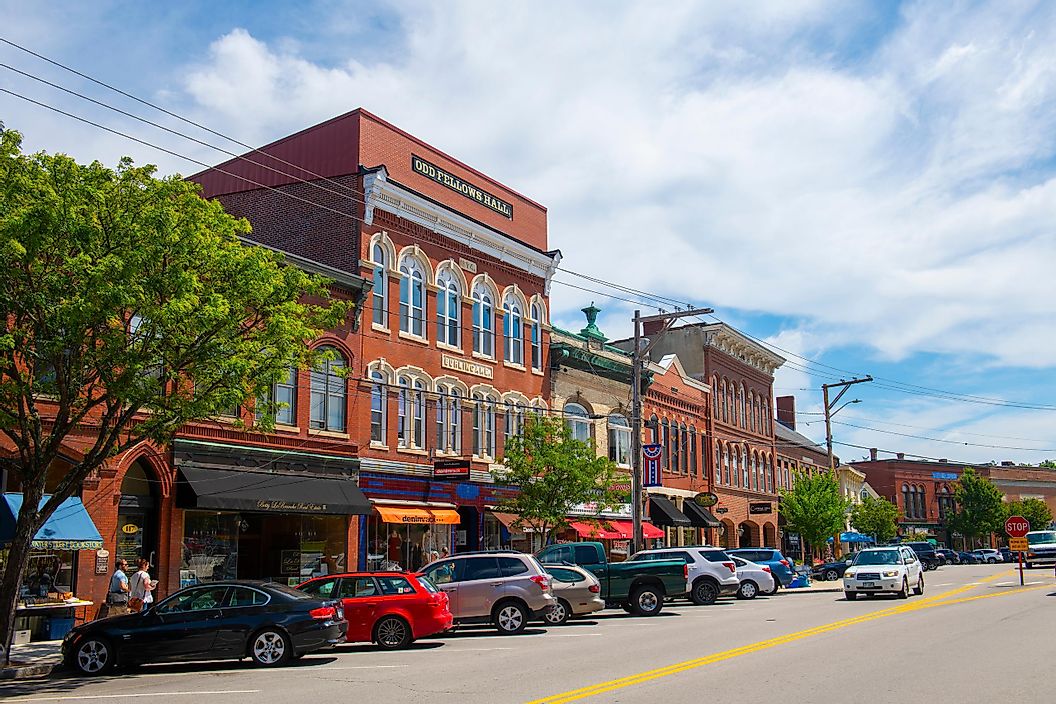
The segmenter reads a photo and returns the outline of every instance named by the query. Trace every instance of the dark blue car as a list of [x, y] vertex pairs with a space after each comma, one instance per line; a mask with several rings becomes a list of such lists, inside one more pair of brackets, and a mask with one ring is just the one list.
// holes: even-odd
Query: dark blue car
[[780, 550], [769, 548], [739, 548], [726, 550], [727, 554], [737, 556], [745, 560], [770, 567], [772, 573], [775, 578], [775, 592], [778, 586], [787, 587], [795, 577], [794, 569], [791, 561], [782, 554]]

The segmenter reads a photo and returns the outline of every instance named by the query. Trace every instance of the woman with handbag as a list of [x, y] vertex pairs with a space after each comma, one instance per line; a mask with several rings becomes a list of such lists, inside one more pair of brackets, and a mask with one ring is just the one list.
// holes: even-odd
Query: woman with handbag
[[153, 602], [152, 590], [156, 587], [156, 582], [152, 581], [148, 572], [150, 565], [149, 561], [143, 557], [137, 561], [138, 567], [137, 572], [132, 576], [130, 583], [128, 607], [130, 612], [136, 613], [142, 611], [145, 607]]

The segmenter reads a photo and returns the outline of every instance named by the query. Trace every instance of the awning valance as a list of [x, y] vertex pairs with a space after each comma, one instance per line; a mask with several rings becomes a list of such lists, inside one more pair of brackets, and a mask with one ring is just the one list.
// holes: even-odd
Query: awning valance
[[[36, 533], [31, 544], [31, 548], [40, 549], [69, 550], [96, 550], [103, 547], [102, 538], [79, 497], [71, 497], [62, 502]], [[0, 502], [0, 544], [9, 543], [14, 537], [17, 518], [23, 502], [23, 495], [19, 493], [4, 493]], [[50, 497], [45, 495], [38, 506], [42, 506]]]
[[692, 524], [690, 519], [676, 507], [674, 503], [668, 498], [660, 495], [651, 495], [649, 498], [649, 509], [650, 517], [653, 523], [659, 525], [677, 527], [688, 527]]
[[418, 507], [389, 506], [375, 505], [374, 508], [385, 523], [429, 525], [434, 524], [456, 525], [460, 523], [460, 517], [457, 511], [448, 509], [441, 509]]
[[352, 478], [333, 475], [269, 473], [265, 472], [179, 467], [176, 501], [178, 507], [193, 509], [222, 509], [240, 511], [259, 511], [273, 513], [296, 513], [342, 515], [365, 515], [370, 513], [371, 504]]
[[[618, 533], [621, 539], [631, 539], [633, 536], [633, 521], [617, 521], [613, 520], [608, 522], [612, 529]], [[665, 535], [664, 531], [649, 522], [642, 521], [643, 537], [646, 539], [652, 539], [663, 538]]]
[[597, 521], [589, 520], [571, 522], [570, 525], [577, 533], [581, 537], [590, 540], [608, 540], [621, 539], [624, 537], [620, 533], [609, 528], [608, 524]]
[[696, 527], [713, 528], [718, 528], [721, 524], [709, 510], [690, 500], [686, 500], [683, 504], [683, 512], [690, 521], [692, 526]]

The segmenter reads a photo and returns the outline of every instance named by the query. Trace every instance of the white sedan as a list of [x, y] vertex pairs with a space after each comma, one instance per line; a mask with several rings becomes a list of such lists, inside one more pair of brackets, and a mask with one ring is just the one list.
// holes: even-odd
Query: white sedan
[[847, 600], [855, 600], [859, 594], [867, 594], [892, 593], [903, 599], [908, 598], [911, 586], [914, 594], [921, 595], [924, 591], [923, 566], [913, 550], [904, 546], [891, 546], [887, 547], [864, 549], [857, 554], [853, 563], [844, 574], [844, 590]]
[[761, 592], [767, 594], [773, 593], [775, 585], [773, 576], [770, 567], [748, 561], [736, 556], [730, 556], [736, 566], [736, 574], [740, 582], [736, 598], [745, 599], [753, 599]]

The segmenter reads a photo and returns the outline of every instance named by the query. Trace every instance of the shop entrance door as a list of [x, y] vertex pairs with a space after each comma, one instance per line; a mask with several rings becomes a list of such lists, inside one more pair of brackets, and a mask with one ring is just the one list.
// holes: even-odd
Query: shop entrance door
[[479, 511], [474, 506], [459, 506], [457, 511], [461, 519], [456, 532], [456, 552], [463, 552], [480, 550], [480, 538]]
[[116, 557], [127, 560], [131, 569], [136, 565], [136, 561], [142, 557], [154, 564], [157, 554], [157, 519], [154, 483], [141, 463], [136, 462], [127, 471], [121, 485], [121, 495], [118, 513], [116, 545]]

